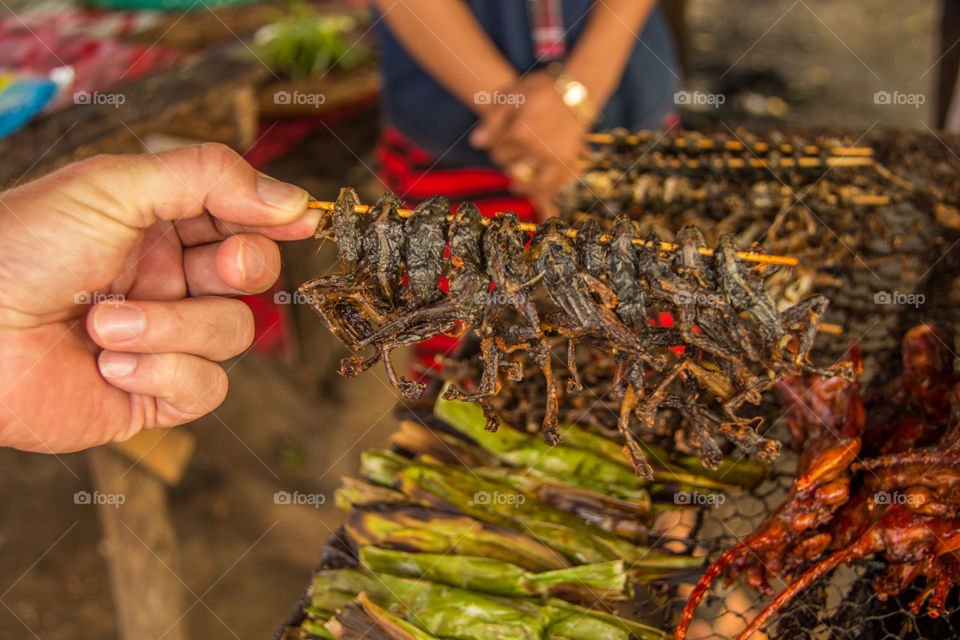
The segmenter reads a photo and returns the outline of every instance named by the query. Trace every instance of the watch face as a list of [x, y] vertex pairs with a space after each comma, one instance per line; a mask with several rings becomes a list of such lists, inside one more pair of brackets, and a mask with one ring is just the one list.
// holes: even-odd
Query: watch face
[[569, 105], [573, 105], [578, 104], [584, 100], [586, 96], [586, 91], [584, 86], [577, 82], [571, 84], [566, 90], [564, 94], [564, 101]]

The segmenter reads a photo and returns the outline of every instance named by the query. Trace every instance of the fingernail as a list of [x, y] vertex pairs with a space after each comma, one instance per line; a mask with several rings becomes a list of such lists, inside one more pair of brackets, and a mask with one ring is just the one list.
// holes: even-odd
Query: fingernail
[[257, 178], [257, 188], [259, 196], [266, 204], [279, 208], [291, 210], [298, 208], [306, 201], [307, 195], [304, 190], [294, 185], [276, 180], [260, 173]]
[[135, 370], [137, 363], [137, 356], [133, 353], [105, 351], [99, 355], [99, 368], [103, 376], [111, 378], [115, 378], [128, 376]]
[[144, 332], [146, 323], [144, 315], [140, 309], [132, 305], [122, 304], [124, 305], [109, 306], [105, 305], [97, 309], [94, 319], [94, 327], [101, 339], [105, 341], [125, 341], [139, 336]]
[[237, 264], [243, 281], [256, 278], [261, 273], [264, 263], [262, 253], [256, 245], [245, 242], [241, 242], [238, 249], [237, 256]]

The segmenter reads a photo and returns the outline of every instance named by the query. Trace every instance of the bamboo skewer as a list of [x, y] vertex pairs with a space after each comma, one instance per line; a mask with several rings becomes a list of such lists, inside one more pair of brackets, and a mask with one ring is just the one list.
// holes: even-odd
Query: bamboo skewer
[[819, 326], [819, 331], [822, 333], [826, 333], [834, 335], [843, 335], [843, 329], [842, 325], [831, 323], [822, 322]]
[[[786, 256], [778, 256], [752, 252], [737, 251], [737, 256], [744, 261], [766, 264], [771, 264], [787, 266], [796, 266], [798, 262], [797, 258]], [[330, 212], [334, 211], [335, 203], [327, 201], [309, 200], [307, 208]], [[537, 224], [522, 222], [518, 224], [522, 231], [532, 233], [536, 231]], [[673, 251], [678, 248], [678, 244], [667, 242], [659, 242], [659, 249], [666, 251]], [[361, 214], [367, 214], [373, 206], [359, 204], [354, 206], [354, 212]], [[414, 212], [409, 209], [396, 209], [401, 218], [407, 218]], [[700, 255], [711, 256], [715, 254], [713, 250], [702, 246], [699, 250]], [[637, 238], [633, 243], [650, 247], [649, 242]], [[572, 238], [576, 237], [577, 229], [568, 229], [567, 235]], [[605, 234], [599, 239], [604, 242], [612, 240], [612, 235]], [[483, 225], [489, 224], [489, 218], [483, 217]], [[448, 222], [454, 219], [452, 214], [448, 216]]]
[[[627, 144], [636, 145], [644, 142], [659, 143], [664, 142], [664, 146], [672, 146], [680, 148], [695, 147], [702, 149], [713, 149], [717, 146], [714, 141], [705, 137], [693, 137], [689, 140], [683, 137], [670, 138], [665, 137], [658, 140], [652, 137], [643, 141], [639, 135], [628, 135], [622, 138]], [[752, 150], [759, 153], [764, 153], [773, 149], [773, 145], [765, 142], [758, 142], [752, 145], [746, 145], [737, 140], [727, 140], [722, 142], [724, 150], [737, 151]], [[851, 157], [872, 157], [873, 149], [869, 147], [831, 147], [829, 151], [831, 155]], [[585, 136], [588, 142], [600, 144], [611, 144], [616, 140], [615, 135], [608, 133], [592, 133]], [[813, 145], [804, 145], [801, 149], [802, 153], [809, 155], [816, 155], [821, 152], [820, 147]], [[781, 153], [792, 154], [796, 151], [794, 145], [787, 143], [775, 146]]]
[[[813, 156], [794, 158], [778, 158], [774, 163], [762, 158], [720, 158], [709, 161], [702, 161], [694, 159], [682, 160], [678, 158], [665, 159], [661, 158], [651, 158], [650, 165], [660, 168], [679, 169], [700, 169], [706, 167], [725, 168], [729, 169], [778, 167], [789, 168], [797, 167], [806, 168], [813, 168], [823, 166], [836, 167], [870, 166], [875, 164], [873, 158], [867, 157], [830, 156], [825, 158]], [[637, 163], [641, 168], [645, 168], [643, 164]]]
[[[869, 193], [849, 196], [839, 196], [831, 194], [822, 197], [830, 204], [847, 203], [857, 205], [873, 205], [877, 206], [890, 204], [891, 201], [890, 196], [882, 194]], [[693, 201], [699, 201], [707, 199], [707, 190], [704, 188], [698, 188], [688, 192], [687, 198], [677, 198], [676, 202]], [[612, 193], [617, 193], [621, 192], [619, 187], [615, 186], [608, 190]], [[787, 197], [793, 195], [783, 190], [779, 197]], [[590, 215], [589, 212], [574, 212], [575, 215]], [[656, 201], [651, 205], [643, 204], [639, 206], [657, 206]], [[664, 200], [663, 204], [669, 204], [669, 202]], [[815, 199], [816, 195], [810, 198]]]
[[886, 195], [876, 194], [864, 194], [850, 197], [850, 202], [853, 204], [878, 205], [885, 205], [890, 203], [890, 197]]

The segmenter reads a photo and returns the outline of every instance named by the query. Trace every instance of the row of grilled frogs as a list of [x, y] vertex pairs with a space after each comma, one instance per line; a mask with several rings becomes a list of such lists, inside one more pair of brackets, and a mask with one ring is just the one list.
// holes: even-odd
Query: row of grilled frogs
[[[448, 396], [482, 403], [490, 430], [500, 422], [487, 399], [500, 392], [502, 375], [516, 381], [524, 372], [516, 357], [529, 357], [546, 380], [545, 409], [541, 430], [547, 443], [556, 444], [559, 395], [548, 337], [559, 335], [568, 340], [568, 392], [581, 388], [575, 355], [580, 345], [611, 356], [616, 368], [614, 392], [622, 398], [618, 426], [636, 473], [649, 478], [653, 474], [637, 444], [633, 421], [649, 431], [661, 406], [688, 407], [691, 419], [701, 422], [697, 453], [708, 467], [717, 467], [723, 456], [714, 435], [718, 431], [743, 449], [768, 460], [777, 455], [779, 444], [756, 433], [758, 422], [738, 415], [741, 404], [760, 402], [760, 394], [786, 375], [815, 370], [807, 358], [828, 300], [815, 295], [782, 312], [763, 288], [765, 274], [741, 261], [731, 238], [722, 235], [711, 258], [703, 255], [704, 235], [687, 227], [678, 234], [680, 248], [674, 252], [662, 251], [658, 236], [642, 237], [627, 216], [618, 217], [609, 236], [590, 221], [573, 232], [557, 217], [541, 223], [532, 235], [521, 230], [517, 215], [506, 212], [486, 221], [474, 204], [464, 203], [451, 215], [448, 201], [440, 195], [427, 199], [404, 220], [397, 196], [388, 193], [362, 214], [355, 191], [342, 189], [332, 214], [323, 218], [315, 236], [337, 240], [340, 273], [314, 278], [300, 288], [334, 333], [355, 351], [373, 347], [370, 357], [351, 356], [341, 361], [340, 372], [352, 377], [383, 359], [390, 382], [407, 398], [419, 398], [424, 383], [404, 378], [395, 370], [389, 354], [395, 347], [422, 342], [440, 334], [472, 332], [481, 340], [482, 373], [477, 383], [451, 389]], [[672, 326], [650, 322], [660, 312], [674, 319]], [[720, 407], [721, 413], [698, 411], [704, 405]]]

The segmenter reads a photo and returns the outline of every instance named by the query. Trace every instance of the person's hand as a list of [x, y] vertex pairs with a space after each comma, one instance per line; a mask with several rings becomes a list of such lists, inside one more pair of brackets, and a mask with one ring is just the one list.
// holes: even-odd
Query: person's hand
[[511, 190], [528, 198], [533, 205], [537, 218], [541, 222], [560, 213], [557, 204], [557, 197], [560, 192], [569, 182], [577, 177], [566, 164], [555, 159], [531, 156], [526, 159], [521, 159], [512, 166], [515, 173], [522, 167], [524, 176], [530, 175], [527, 180], [520, 180], [514, 175]]
[[515, 190], [532, 198], [542, 216], [554, 213], [553, 201], [560, 188], [578, 176], [581, 170], [581, 162], [586, 152], [585, 136], [588, 129], [563, 102], [554, 87], [554, 78], [547, 71], [536, 71], [522, 78], [512, 87], [503, 92], [511, 99], [489, 107], [470, 137], [470, 142], [476, 147], [488, 150], [493, 161], [511, 176]]
[[227, 392], [226, 374], [215, 362], [241, 353], [252, 342], [253, 318], [245, 304], [222, 296], [265, 291], [277, 280], [280, 267], [279, 251], [274, 241], [308, 237], [317, 225], [318, 213], [307, 211], [307, 192], [258, 173], [228, 147], [209, 143], [154, 155], [97, 156], [0, 194], [0, 445], [41, 452], [67, 452], [131, 437], [144, 428], [175, 426], [195, 419], [217, 407]]

